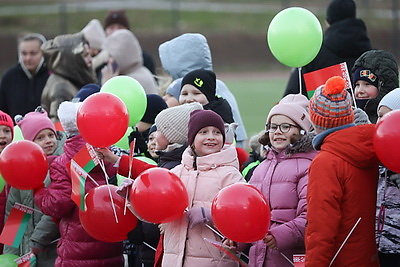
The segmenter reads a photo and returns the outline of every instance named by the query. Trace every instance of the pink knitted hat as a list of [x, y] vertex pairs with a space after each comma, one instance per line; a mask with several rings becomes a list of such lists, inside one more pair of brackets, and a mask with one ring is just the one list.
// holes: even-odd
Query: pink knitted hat
[[20, 128], [23, 135], [24, 139], [28, 140], [33, 141], [39, 132], [45, 129], [51, 129], [56, 135], [56, 130], [54, 124], [49, 118], [46, 111], [42, 108], [38, 108], [33, 112], [27, 113], [24, 117], [17, 115], [15, 118], [16, 123]]

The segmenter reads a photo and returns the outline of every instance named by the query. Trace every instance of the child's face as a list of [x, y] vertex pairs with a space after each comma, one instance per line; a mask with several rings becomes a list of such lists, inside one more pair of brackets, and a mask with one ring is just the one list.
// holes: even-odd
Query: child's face
[[157, 131], [156, 134], [155, 143], [156, 141], [156, 150], [162, 150], [166, 149], [169, 144], [169, 142], [165, 136], [159, 131]]
[[300, 127], [297, 126], [295, 122], [286, 116], [282, 115], [275, 115], [271, 117], [270, 123], [269, 132], [268, 132], [271, 145], [274, 149], [278, 151], [282, 151], [286, 149], [291, 143], [293, 137], [300, 134]]
[[379, 122], [379, 121], [383, 116], [393, 110], [385, 106], [381, 106], [378, 111], [378, 117], [377, 122]]
[[198, 89], [194, 86], [190, 84], [187, 84], [183, 86], [183, 87], [180, 94], [179, 101], [180, 104], [188, 103], [197, 102], [203, 105], [203, 106], [209, 103], [206, 96]]
[[163, 97], [163, 99], [166, 103], [168, 107], [178, 106], [179, 104], [178, 100], [173, 96], [167, 93]]
[[378, 94], [378, 88], [371, 84], [366, 81], [362, 80], [358, 80], [355, 84], [354, 93], [355, 91], [355, 98], [358, 99], [371, 99], [375, 98]]
[[43, 150], [46, 155], [52, 155], [56, 149], [57, 145], [57, 141], [55, 133], [52, 130], [48, 129], [44, 129], [38, 133], [33, 141], [35, 143], [39, 145]]
[[211, 154], [218, 152], [222, 149], [223, 145], [223, 136], [221, 132], [217, 127], [212, 126], [208, 126], [199, 130], [194, 139], [193, 145], [197, 156], [203, 156]]
[[154, 158], [158, 158], [158, 156], [155, 152], [156, 148], [156, 139], [157, 131], [156, 131], [154, 132], [153, 132], [148, 136], [148, 140], [147, 147], [150, 155]]
[[0, 125], [0, 153], [3, 151], [6, 146], [12, 142], [12, 131], [10, 127], [4, 125]]

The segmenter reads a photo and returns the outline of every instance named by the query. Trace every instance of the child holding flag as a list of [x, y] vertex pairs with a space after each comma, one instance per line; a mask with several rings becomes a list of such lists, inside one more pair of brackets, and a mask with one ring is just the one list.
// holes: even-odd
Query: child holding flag
[[[50, 166], [51, 185], [47, 188], [43, 187], [35, 190], [35, 203], [39, 206], [43, 213], [50, 216], [59, 221], [59, 229], [61, 237], [57, 247], [57, 252], [58, 256], [54, 266], [84, 266], [88, 267], [109, 266], [123, 266], [124, 261], [122, 253], [122, 242], [109, 243], [96, 240], [86, 232], [80, 222], [79, 215], [79, 206], [71, 199], [72, 186], [72, 182], [69, 169], [67, 165], [87, 144], [79, 133], [76, 122], [77, 112], [81, 103], [75, 103], [67, 101], [60, 104], [57, 114], [60, 120], [61, 124], [67, 135], [67, 139], [64, 146], [64, 153], [55, 159]], [[88, 172], [93, 179], [87, 179], [84, 190], [86, 194], [91, 189], [97, 186], [106, 184], [105, 176], [99, 165]], [[109, 164], [105, 164], [105, 169], [109, 177], [115, 175], [116, 169]]]
[[[22, 190], [11, 187], [7, 200], [6, 211], [6, 217], [7, 219], [15, 204], [21, 204], [33, 210], [31, 218], [28, 223], [20, 244], [16, 247], [8, 245], [4, 246], [4, 253], [22, 256], [31, 251], [36, 255], [36, 261], [39, 266], [53, 266], [57, 255], [56, 250], [57, 240], [59, 236], [58, 226], [52, 221], [51, 217], [38, 212], [38, 207], [34, 205], [33, 194], [33, 190]], [[51, 155], [60, 155], [63, 151], [63, 145], [65, 141], [65, 136], [61, 132], [59, 138], [53, 123], [49, 118], [46, 111], [39, 107], [33, 112], [29, 112], [23, 118], [20, 114], [15, 117], [15, 121], [20, 128], [25, 140], [32, 141], [40, 146], [49, 160], [54, 159]], [[45, 185], [48, 186], [50, 182], [50, 178], [48, 175], [45, 180]]]

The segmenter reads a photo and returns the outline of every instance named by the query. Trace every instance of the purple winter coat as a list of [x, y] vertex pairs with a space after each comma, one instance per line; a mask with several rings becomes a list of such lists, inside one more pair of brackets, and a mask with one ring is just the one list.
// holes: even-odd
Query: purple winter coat
[[252, 244], [249, 254], [250, 261], [248, 266], [258, 266], [278, 267], [293, 266], [280, 254], [283, 253], [288, 259], [293, 260], [293, 254], [298, 253], [304, 253], [304, 237], [306, 221], [306, 197], [308, 177], [308, 168], [312, 160], [317, 153], [312, 147], [311, 141], [313, 136], [309, 135], [305, 135], [304, 137], [287, 150], [278, 153], [270, 149], [265, 160], [255, 169], [249, 183], [253, 185], [261, 191], [268, 201], [271, 211], [271, 219], [269, 233], [273, 235], [277, 244], [277, 250], [270, 250], [263, 241], [262, 239]]
[[[40, 208], [44, 214], [51, 216], [59, 221], [59, 228], [61, 237], [58, 243], [57, 250], [58, 256], [56, 260], [55, 266], [64, 267], [74, 267], [83, 266], [88, 267], [111, 266], [124, 266], [122, 242], [110, 243], [99, 241], [89, 236], [82, 226], [79, 219], [79, 207], [71, 200], [71, 180], [69, 172], [66, 165], [86, 143], [80, 135], [67, 139], [64, 148], [64, 153], [54, 160], [50, 166], [50, 176], [52, 182], [49, 187], [35, 191], [35, 202]], [[103, 172], [98, 165], [88, 174], [101, 185], [106, 183]], [[97, 185], [87, 178], [85, 186], [86, 193]], [[116, 174], [116, 169], [111, 166], [111, 164], [106, 164], [107, 174], [111, 176]]]

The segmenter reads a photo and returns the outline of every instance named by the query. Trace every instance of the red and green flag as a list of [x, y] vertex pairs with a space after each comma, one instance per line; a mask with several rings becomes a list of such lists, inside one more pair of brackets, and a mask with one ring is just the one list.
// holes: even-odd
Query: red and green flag
[[11, 210], [9, 215], [6, 221], [2, 232], [0, 236], [0, 243], [2, 243], [15, 248], [18, 248], [21, 242], [23, 237], [29, 221], [33, 212], [33, 209], [18, 203], [15, 203]]
[[68, 167], [70, 169], [70, 173], [72, 186], [71, 198], [80, 209], [84, 211], [85, 209], [85, 204], [84, 200], [85, 192], [85, 184], [88, 173], [72, 159]]
[[26, 254], [16, 259], [15, 262], [16, 262], [18, 267], [31, 267], [36, 266], [36, 258], [35, 254], [30, 251]]
[[352, 89], [351, 79], [348, 71], [347, 64], [344, 62], [335, 65], [304, 74], [304, 81], [306, 86], [306, 90], [309, 98], [311, 98], [318, 87], [325, 84], [328, 79], [334, 76], [340, 76], [345, 80], [347, 89]]
[[210, 243], [222, 251], [229, 256], [234, 260], [240, 264], [240, 266], [244, 267], [248, 267], [248, 264], [241, 259], [237, 254], [230, 249], [229, 248], [229, 247], [222, 243], [208, 238], [204, 238], [204, 240]]
[[95, 166], [99, 164], [99, 160], [96, 153], [94, 149], [91, 145], [87, 144], [71, 159], [76, 162], [86, 173], [89, 173]]

